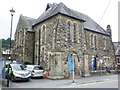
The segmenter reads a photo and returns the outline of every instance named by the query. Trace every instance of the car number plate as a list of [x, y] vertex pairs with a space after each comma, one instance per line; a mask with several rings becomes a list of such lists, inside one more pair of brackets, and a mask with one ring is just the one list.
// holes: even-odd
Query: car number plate
[[24, 78], [28, 78], [25, 76], [21, 77]]
[[39, 74], [41, 74], [41, 72], [36, 72]]

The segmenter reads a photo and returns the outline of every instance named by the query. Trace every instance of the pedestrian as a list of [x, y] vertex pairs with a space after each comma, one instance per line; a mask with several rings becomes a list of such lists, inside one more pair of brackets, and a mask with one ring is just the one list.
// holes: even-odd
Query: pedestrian
[[7, 73], [5, 69], [5, 67], [3, 67], [2, 70], [2, 79], [5, 80], [6, 78]]

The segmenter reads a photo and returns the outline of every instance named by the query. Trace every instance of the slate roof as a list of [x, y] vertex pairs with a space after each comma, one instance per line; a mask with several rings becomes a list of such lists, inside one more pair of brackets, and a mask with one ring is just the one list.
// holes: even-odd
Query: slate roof
[[19, 30], [23, 28], [28, 28], [28, 31], [32, 31], [32, 26], [36, 19], [35, 19], [21, 15], [20, 16], [19, 21], [17, 26], [17, 30]]
[[83, 20], [80, 16], [75, 13], [70, 9], [68, 8], [62, 3], [57, 4], [53, 3], [52, 6], [50, 3], [49, 6], [51, 8], [49, 8], [36, 20], [35, 24], [37, 24], [55, 15], [59, 13], [69, 16], [70, 16], [83, 21]]
[[120, 55], [120, 42], [113, 42], [115, 51], [115, 55]]
[[77, 19], [81, 21], [85, 21], [84, 24], [84, 28], [88, 30], [93, 31], [107, 35], [109, 35], [109, 33], [108, 33], [100, 26], [93, 20], [88, 16], [84, 14], [71, 9], [66, 6], [62, 3], [57, 4], [55, 3], [51, 4], [48, 4], [45, 12], [37, 19], [33, 25], [34, 26], [40, 23], [41, 22], [46, 20], [51, 17], [60, 13], [61, 14], [66, 15], [73, 18]]

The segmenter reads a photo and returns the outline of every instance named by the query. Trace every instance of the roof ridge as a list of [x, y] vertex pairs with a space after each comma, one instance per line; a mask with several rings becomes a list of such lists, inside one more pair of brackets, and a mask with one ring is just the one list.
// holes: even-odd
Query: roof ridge
[[[23, 27], [24, 27], [26, 23], [24, 19], [24, 17], [21, 13], [19, 19], [17, 26], [17, 30], [19, 30], [21, 26], [20, 26], [22, 23]], [[23, 23], [24, 23], [24, 24], [23, 25]]]
[[31, 27], [32, 29], [32, 25], [36, 19], [22, 15], [21, 13], [19, 19], [16, 30], [19, 30], [23, 28], [29, 28], [27, 29], [32, 30]]
[[22, 17], [30, 19], [36, 19], [31, 17], [25, 16], [21, 14]]
[[53, 16], [54, 16], [60, 13], [61, 14], [65, 15], [72, 18], [82, 21], [86, 21], [84, 25], [84, 28], [89, 30], [97, 32], [102, 34], [109, 35], [110, 35], [108, 32], [107, 33], [105, 29], [104, 29], [96, 22], [87, 15], [72, 9], [68, 7], [64, 4], [61, 2], [58, 4], [55, 3], [51, 4], [51, 6], [37, 18], [33, 26], [33, 27], [41, 22], [42, 22], [52, 17]]
[[28, 27], [28, 25], [27, 21], [26, 16], [23, 16], [22, 14], [22, 20], [24, 21], [24, 25]]
[[95, 31], [97, 28], [98, 27], [102, 28], [103, 31], [108, 34], [110, 34], [104, 29], [103, 28], [104, 27], [102, 27], [89, 16], [88, 15], [75, 10], [71, 9], [72, 10], [77, 13], [80, 14], [81, 14], [90, 19], [91, 20], [93, 20], [91, 21], [95, 23], [92, 23], [96, 26]]

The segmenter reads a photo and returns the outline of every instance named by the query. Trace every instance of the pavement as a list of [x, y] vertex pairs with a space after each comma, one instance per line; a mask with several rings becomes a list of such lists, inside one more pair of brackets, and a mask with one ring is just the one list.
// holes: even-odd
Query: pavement
[[[108, 81], [115, 80], [115, 79], [118, 80], [118, 75], [106, 75], [102, 76], [94, 76], [86, 77], [82, 77], [78, 79], [74, 79], [74, 82], [73, 82], [72, 78], [70, 83], [66, 83], [65, 85], [70, 85], [83, 84], [93, 83], [100, 82]], [[112, 76], [112, 77], [111, 78], [111, 76]]]
[[[118, 87], [118, 79], [118, 75], [106, 75], [102, 76], [94, 76], [86, 77], [82, 77], [78, 79], [75, 79], [74, 82], [73, 82], [72, 78], [70, 82], [70, 79], [68, 84], [68, 82], [63, 84], [63, 87], [71, 86], [69, 88], [82, 85], [90, 85], [95, 83], [99, 83], [97, 84], [104, 82], [111, 82], [116, 81], [117, 82], [117, 86], [116, 84], [115, 87]], [[58, 85], [58, 87], [59, 87], [59, 86]]]
[[101, 87], [109, 87], [110, 85], [111, 89], [113, 87], [115, 88], [116, 87], [117, 89], [118, 85], [118, 75], [114, 74], [116, 75], [111, 75], [95, 76], [85, 77], [81, 77], [77, 79], [74, 79], [74, 83], [72, 79], [66, 79], [58, 80], [42, 79], [32, 79], [28, 82], [11, 82], [10, 87], [11, 88], [70, 88], [85, 87], [93, 87], [91, 86], [97, 87], [95, 86], [100, 87], [101, 84]]

